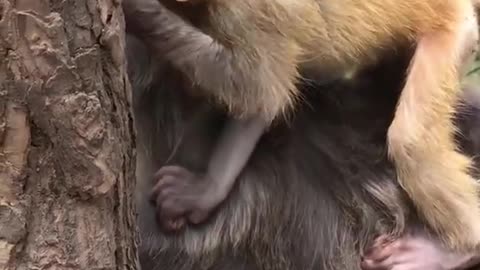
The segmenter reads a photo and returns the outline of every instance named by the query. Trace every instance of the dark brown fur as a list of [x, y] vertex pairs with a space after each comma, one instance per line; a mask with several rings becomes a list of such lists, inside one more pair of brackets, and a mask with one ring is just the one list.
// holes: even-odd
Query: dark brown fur
[[[378, 234], [398, 235], [417, 225], [421, 225], [403, 191], [398, 185], [393, 167], [386, 157], [386, 134], [402, 83], [403, 71], [407, 63], [395, 61], [381, 66], [360, 76], [361, 80], [352, 83], [340, 81], [325, 85], [317, 85], [314, 80], [302, 85], [308, 105], [301, 108], [290, 123], [277, 126], [265, 135], [239, 179], [230, 196], [206, 224], [189, 228], [177, 235], [166, 235], [158, 228], [155, 218], [155, 207], [150, 204], [146, 195], [152, 188], [151, 174], [159, 167], [168, 164], [177, 164], [202, 171], [226, 120], [226, 115], [214, 109], [201, 98], [194, 98], [184, 91], [188, 84], [182, 74], [165, 64], [148, 58], [144, 47], [130, 38], [128, 48], [130, 75], [134, 87], [135, 113], [138, 135], [138, 219], [141, 235], [140, 252], [143, 270], [244, 270], [304, 270], [308, 269], [343, 270], [359, 269], [360, 256], [364, 247]], [[474, 128], [480, 124], [480, 107], [466, 107], [461, 115], [462, 144], [470, 155], [480, 155], [479, 131]], [[151, 62], [157, 69], [152, 76]]]

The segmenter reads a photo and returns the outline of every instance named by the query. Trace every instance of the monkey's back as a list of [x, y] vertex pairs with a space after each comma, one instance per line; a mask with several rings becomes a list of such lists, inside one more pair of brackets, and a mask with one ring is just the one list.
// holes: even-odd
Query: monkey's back
[[458, 16], [465, 13], [471, 5], [470, 0], [367, 0], [360, 1], [355, 0], [316, 0], [319, 7], [319, 16], [325, 20], [325, 27], [316, 29], [326, 31], [319, 36], [328, 35], [332, 50], [342, 59], [349, 59], [353, 61], [359, 58], [361, 62], [365, 57], [372, 55], [380, 48], [390, 48], [402, 42], [415, 42], [420, 35], [440, 29], [444, 29], [454, 21], [458, 21]]
[[315, 57], [324, 63], [333, 62], [364, 62], [369, 56], [376, 55], [378, 48], [390, 48], [399, 44], [402, 40], [406, 42], [413, 42], [421, 34], [443, 27], [451, 22], [458, 16], [471, 8], [471, 0], [318, 0], [217, 0], [212, 2], [209, 12], [210, 22], [207, 30], [224, 42], [247, 47], [253, 46], [252, 41], [266, 39], [262, 37], [273, 35], [280, 35], [294, 40], [304, 51], [304, 60], [309, 60]]

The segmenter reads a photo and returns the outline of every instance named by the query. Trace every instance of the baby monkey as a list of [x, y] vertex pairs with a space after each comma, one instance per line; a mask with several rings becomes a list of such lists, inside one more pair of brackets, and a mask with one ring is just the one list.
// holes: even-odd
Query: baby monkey
[[187, 220], [195, 224], [205, 221], [213, 209], [225, 199], [262, 135], [272, 122], [291, 110], [302, 97], [296, 86], [303, 68], [329, 75], [343, 74], [352, 69], [370, 64], [386, 49], [394, 49], [406, 43], [416, 47], [395, 114], [387, 135], [389, 155], [397, 168], [398, 179], [418, 210], [419, 214], [448, 247], [460, 250], [475, 249], [480, 242], [480, 211], [476, 180], [469, 174], [471, 160], [458, 151], [454, 139], [455, 128], [452, 120], [460, 94], [459, 81], [462, 67], [474, 50], [477, 37], [477, 26], [472, 0], [214, 0], [177, 3], [173, 0], [123, 0], [127, 26], [146, 43], [158, 57], [165, 59], [186, 75], [201, 93], [227, 108], [232, 117], [213, 152], [205, 174], [197, 174], [179, 166], [165, 166], [156, 173], [153, 194], [161, 224], [166, 230], [179, 230]]

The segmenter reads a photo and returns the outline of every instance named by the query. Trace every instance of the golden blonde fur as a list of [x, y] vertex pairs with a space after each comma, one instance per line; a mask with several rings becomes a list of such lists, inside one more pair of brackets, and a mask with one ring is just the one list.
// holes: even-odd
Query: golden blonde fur
[[[255, 70], [256, 75], [280, 84], [261, 84], [262, 89], [245, 89], [246, 93], [236, 93], [237, 98], [229, 93], [215, 95], [222, 102], [227, 104], [233, 113], [242, 116], [262, 115], [268, 122], [295, 104], [300, 94], [295, 86], [299, 78], [299, 66], [312, 65], [318, 70], [334, 70], [345, 71], [352, 67], [371, 63], [382, 49], [394, 48], [400, 43], [407, 42], [418, 46], [410, 67], [406, 83], [399, 102], [395, 117], [388, 134], [389, 153], [397, 168], [399, 181], [413, 201], [421, 216], [453, 249], [474, 249], [480, 242], [480, 210], [477, 183], [468, 173], [471, 161], [457, 151], [453, 136], [455, 129], [452, 122], [459, 95], [459, 71], [462, 64], [460, 57], [465, 51], [471, 49], [476, 38], [473, 8], [471, 0], [371, 0], [367, 1], [349, 0], [304, 0], [278, 0], [270, 1], [248, 0], [215, 0], [208, 6], [210, 24], [205, 29], [237, 53], [249, 55], [243, 59], [250, 61], [237, 63], [243, 68]], [[268, 73], [275, 73], [275, 77]]]
[[[240, 67], [257, 71], [269, 78], [273, 72], [288, 82], [266, 87], [261, 91], [256, 89], [250, 91], [261, 92], [265, 98], [238, 92], [235, 97], [228, 94], [218, 96], [221, 102], [229, 106], [233, 112], [242, 116], [261, 115], [268, 120], [275, 118], [280, 113], [291, 107], [299, 94], [294, 83], [299, 79], [298, 66], [305, 64], [317, 63], [316, 68], [341, 70], [356, 65], [368, 63], [376, 56], [379, 49], [395, 47], [401, 40], [415, 42], [420, 35], [439, 29], [451, 27], [450, 22], [458, 20], [459, 12], [454, 9], [461, 9], [457, 3], [451, 0], [445, 1], [434, 0], [426, 1], [419, 0], [413, 1], [382, 0], [372, 1], [344, 0], [327, 1], [323, 0], [281, 0], [269, 1], [247, 0], [240, 1], [224, 0], [214, 0], [208, 4], [208, 14], [209, 22], [203, 28], [227, 47], [234, 46], [236, 53], [248, 55], [248, 63], [238, 62]], [[278, 67], [263, 64], [265, 63], [279, 63]], [[258, 66], [266, 66], [264, 71]], [[466, 3], [470, 0], [460, 0]]]

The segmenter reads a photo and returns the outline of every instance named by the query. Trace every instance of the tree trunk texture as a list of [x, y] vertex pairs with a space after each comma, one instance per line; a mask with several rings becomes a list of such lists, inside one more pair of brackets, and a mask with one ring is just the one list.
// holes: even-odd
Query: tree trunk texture
[[119, 0], [0, 0], [0, 269], [89, 269], [135, 269], [137, 265], [135, 223], [133, 199], [135, 163], [133, 120], [131, 110], [131, 95], [126, 73], [124, 49], [124, 21]]

